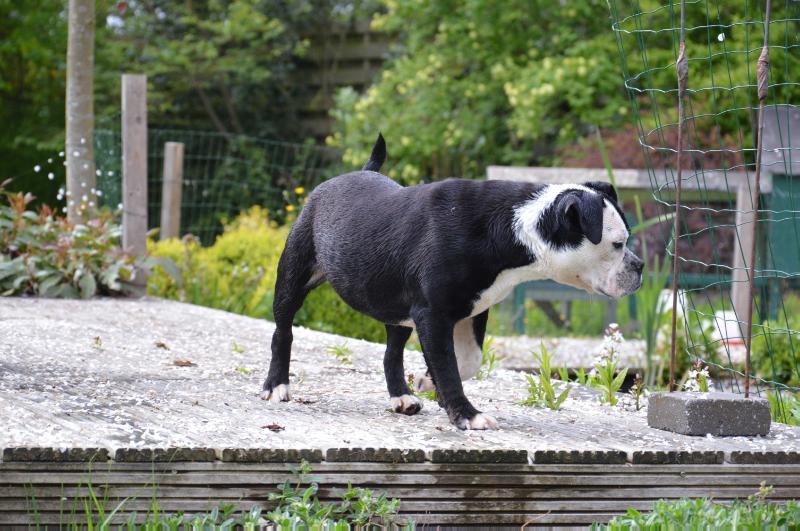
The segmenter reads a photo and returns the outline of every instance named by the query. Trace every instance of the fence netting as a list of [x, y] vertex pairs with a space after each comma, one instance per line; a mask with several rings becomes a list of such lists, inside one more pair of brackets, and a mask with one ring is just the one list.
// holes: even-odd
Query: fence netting
[[[216, 236], [221, 233], [224, 223], [253, 205], [260, 205], [268, 210], [272, 218], [280, 222], [286, 217], [286, 209], [295, 207], [285, 194], [299, 187], [309, 190], [320, 182], [337, 174], [340, 167], [340, 154], [335, 150], [311, 144], [285, 142], [224, 133], [150, 128], [148, 134], [148, 226], [156, 229], [160, 224], [165, 142], [180, 142], [184, 144], [184, 151], [180, 233], [197, 236], [204, 245], [212, 244]], [[96, 133], [96, 155], [98, 171], [98, 189], [103, 190], [103, 204], [115, 208], [121, 201], [121, 140], [119, 129], [98, 129]]]
[[[679, 260], [680, 314], [685, 333], [679, 366], [699, 359], [713, 370], [719, 388], [738, 392], [744, 382], [744, 344], [747, 337], [748, 269], [748, 246], [756, 225], [756, 256], [753, 279], [752, 385], [754, 393], [767, 394], [779, 410], [795, 403], [793, 394], [800, 390], [800, 196], [800, 181], [795, 185], [793, 176], [800, 171], [800, 2], [788, 0], [771, 3], [768, 46], [769, 64], [766, 89], [760, 194], [754, 188], [758, 134], [758, 62], [764, 43], [766, 4], [761, 1], [723, 2], [719, 0], [685, 0], [685, 51], [689, 79], [685, 90], [682, 169], [683, 196], [678, 237], [664, 223], [669, 255], [677, 251]], [[681, 2], [609, 0], [626, 86], [635, 113], [639, 139], [647, 160], [653, 194], [664, 215], [675, 211], [679, 118], [678, 111], [679, 89], [676, 68], [680, 49]]]

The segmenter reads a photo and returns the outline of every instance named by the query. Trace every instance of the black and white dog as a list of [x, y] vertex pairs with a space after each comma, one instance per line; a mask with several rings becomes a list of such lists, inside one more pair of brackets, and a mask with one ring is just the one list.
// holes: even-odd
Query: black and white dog
[[385, 324], [388, 338], [383, 365], [393, 411], [413, 415], [423, 406], [407, 386], [403, 364], [404, 345], [416, 327], [429, 374], [416, 379], [415, 388], [434, 388], [452, 423], [463, 430], [497, 428], [496, 420], [474, 408], [463, 393], [462, 382], [478, 373], [489, 307], [506, 297], [516, 284], [535, 279], [549, 279], [616, 299], [640, 288], [643, 262], [625, 247], [630, 232], [612, 185], [595, 181], [580, 185], [546, 185], [505, 181], [477, 181], [454, 179], [404, 188], [378, 172], [387, 155], [383, 138], [380, 134], [364, 170], [337, 176], [316, 187], [291, 230], [279, 263], [274, 298], [275, 331], [271, 342], [272, 358], [261, 398], [272, 401], [289, 401], [289, 370], [293, 319], [308, 293], [326, 280], [351, 307]]

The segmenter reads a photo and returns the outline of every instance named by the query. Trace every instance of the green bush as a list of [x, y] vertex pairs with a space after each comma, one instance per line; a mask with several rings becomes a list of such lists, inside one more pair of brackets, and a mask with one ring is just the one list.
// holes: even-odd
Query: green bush
[[368, 157], [378, 123], [387, 134], [391, 156], [387, 169], [391, 177], [404, 184], [451, 176], [481, 178], [488, 164], [542, 165], [553, 162], [556, 147], [569, 145], [592, 130], [594, 123], [609, 127], [624, 123], [628, 109], [616, 59], [617, 51], [605, 3], [582, 0], [565, 5], [547, 0], [513, 0], [500, 3], [488, 0], [451, 0], [435, 2], [417, 0], [385, 2], [386, 12], [373, 20], [372, 29], [400, 35], [401, 42], [373, 84], [362, 95], [351, 89], [343, 89], [336, 96], [336, 130], [327, 143], [342, 148], [345, 164], [361, 164]]
[[718, 530], [797, 529], [800, 524], [800, 505], [795, 501], [790, 501], [785, 505], [767, 503], [765, 498], [773, 488], [763, 486], [758, 495], [751, 496], [746, 500], [736, 500], [729, 506], [705, 498], [670, 501], [660, 500], [656, 502], [651, 512], [647, 513], [631, 510], [624, 516], [616, 517], [607, 524], [595, 524], [591, 529], [598, 530], [658, 529], [676, 530], [691, 529], [696, 530], [711, 529]]
[[[278, 262], [288, 233], [288, 227], [279, 225], [269, 220], [267, 211], [259, 207], [253, 207], [225, 226], [224, 233], [218, 237], [212, 246], [203, 247], [192, 237], [148, 243], [150, 255], [165, 258], [177, 265], [179, 275], [170, 274], [163, 266], [156, 266], [148, 281], [148, 294], [266, 319], [273, 319], [272, 307]], [[295, 324], [327, 332], [380, 342], [385, 340], [385, 331], [382, 324], [352, 309], [343, 302], [329, 285], [325, 284], [311, 292], [295, 319]]]
[[121, 292], [123, 282], [132, 278], [135, 260], [120, 249], [121, 229], [109, 211], [100, 212], [92, 219], [86, 218], [78, 223], [71, 223], [46, 206], [42, 206], [37, 213], [27, 208], [34, 198], [31, 194], [5, 192], [4, 182], [0, 186], [0, 195], [7, 199], [7, 205], [0, 205], [0, 295], [35, 295], [53, 297], [91, 297], [97, 294], [109, 295]]
[[791, 316], [788, 320], [788, 327], [786, 321], [767, 321], [763, 323], [764, 328], [760, 331], [754, 325], [754, 331], [757, 335], [753, 338], [752, 349], [752, 365], [757, 375], [764, 379], [781, 383], [791, 386], [800, 386], [800, 317]]

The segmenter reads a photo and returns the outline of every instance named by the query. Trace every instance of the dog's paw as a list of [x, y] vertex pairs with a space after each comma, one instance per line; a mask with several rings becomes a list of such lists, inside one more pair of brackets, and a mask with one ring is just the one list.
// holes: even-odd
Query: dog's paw
[[422, 392], [431, 391], [435, 390], [435, 386], [432, 379], [426, 372], [415, 373], [413, 380], [413, 386], [415, 392]]
[[390, 400], [391, 407], [395, 412], [407, 415], [413, 415], [419, 412], [422, 408], [422, 401], [412, 395], [405, 394], [398, 397], [391, 397]]
[[261, 398], [268, 401], [277, 403], [278, 402], [287, 402], [291, 400], [289, 384], [280, 384], [272, 389], [265, 389], [262, 391]]
[[464, 430], [477, 430], [498, 429], [498, 422], [492, 417], [483, 413], [478, 413], [470, 419], [464, 418], [459, 419], [456, 423], [457, 427]]

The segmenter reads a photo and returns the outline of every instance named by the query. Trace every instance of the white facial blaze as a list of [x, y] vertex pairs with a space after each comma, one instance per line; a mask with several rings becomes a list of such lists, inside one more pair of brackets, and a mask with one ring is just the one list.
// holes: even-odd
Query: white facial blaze
[[554, 248], [540, 233], [538, 228], [539, 222], [544, 212], [563, 191], [576, 190], [591, 193], [598, 193], [584, 186], [558, 184], [549, 186], [536, 197], [517, 208], [515, 212], [515, 230], [517, 239], [530, 250], [536, 261], [532, 266], [545, 277], [593, 293], [601, 293], [614, 297], [618, 297], [625, 294], [625, 288], [618, 286], [617, 277], [625, 266], [624, 261], [625, 251], [613, 247], [615, 242], [626, 242], [629, 235], [624, 222], [614, 206], [608, 201], [604, 199], [602, 240], [596, 246], [586, 239], [576, 248]]

